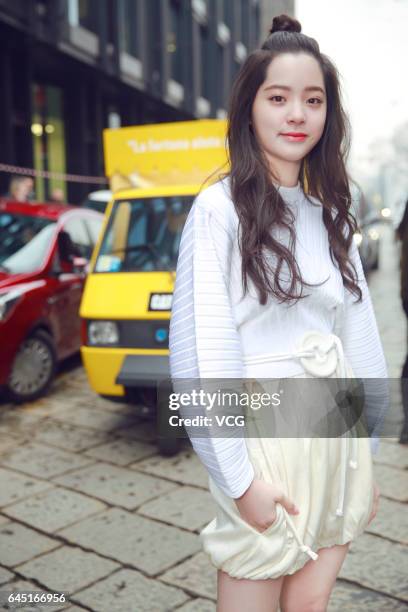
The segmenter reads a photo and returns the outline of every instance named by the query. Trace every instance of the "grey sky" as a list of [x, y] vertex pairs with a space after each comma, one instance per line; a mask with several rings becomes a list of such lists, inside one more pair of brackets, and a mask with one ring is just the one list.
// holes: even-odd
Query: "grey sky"
[[321, 51], [332, 59], [340, 72], [344, 103], [352, 124], [352, 139], [351, 162], [357, 166], [364, 163], [362, 159], [373, 154], [373, 144], [378, 138], [390, 138], [396, 126], [408, 120], [408, 72], [407, 68], [408, 48], [408, 0], [295, 0], [295, 14], [301, 23], [303, 32], [313, 37], [318, 41]]

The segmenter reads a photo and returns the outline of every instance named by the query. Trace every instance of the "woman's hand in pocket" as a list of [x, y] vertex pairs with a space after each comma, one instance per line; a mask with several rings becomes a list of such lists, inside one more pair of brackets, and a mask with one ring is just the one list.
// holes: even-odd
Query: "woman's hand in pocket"
[[276, 503], [280, 503], [285, 508], [288, 513], [296, 515], [299, 511], [292, 500], [285, 495], [280, 487], [274, 484], [255, 477], [249, 487], [241, 497], [234, 500], [242, 519], [248, 523], [255, 529], [260, 532], [264, 531], [270, 527], [276, 519]]
[[369, 525], [371, 522], [377, 514], [379, 502], [380, 492], [378, 485], [374, 482], [374, 492], [372, 508], [370, 516], [368, 522]]

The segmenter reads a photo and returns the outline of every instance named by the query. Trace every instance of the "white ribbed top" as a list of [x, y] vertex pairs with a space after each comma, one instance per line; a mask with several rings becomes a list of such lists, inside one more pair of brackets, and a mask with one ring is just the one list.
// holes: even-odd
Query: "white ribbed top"
[[[340, 271], [330, 258], [328, 235], [322, 219], [322, 205], [317, 199], [309, 196], [312, 203], [307, 200], [299, 183], [294, 187], [279, 187], [280, 193], [293, 213], [296, 236], [295, 256], [304, 280], [315, 283], [328, 279], [321, 287], [305, 288], [304, 293], [310, 295], [294, 305], [280, 304], [272, 297], [261, 307], [254, 286], [249, 281], [249, 293], [243, 298], [241, 278], [241, 261], [238, 244], [238, 218], [231, 198], [228, 177], [207, 188], [198, 195], [188, 216], [181, 239], [173, 301], [169, 341], [171, 375], [173, 379], [190, 378], [243, 378], [250, 377], [271, 378], [295, 375], [304, 372], [301, 363], [294, 360], [250, 365], [250, 357], [275, 352], [290, 352], [304, 333], [311, 329], [340, 335], [345, 353], [356, 376], [360, 378], [387, 378], [387, 369], [372, 304], [357, 247], [353, 240], [350, 255], [357, 271], [364, 301], [354, 304], [356, 297], [343, 287]], [[254, 476], [254, 471], [248, 457], [245, 440], [241, 438], [191, 438], [192, 445], [213, 479], [226, 494], [233, 498], [240, 497], [249, 486]], [[279, 240], [288, 246], [289, 233], [274, 229]], [[289, 278], [288, 268], [283, 265], [280, 276], [283, 286]], [[375, 404], [374, 387], [370, 388], [371, 397]], [[379, 442], [375, 439], [373, 450]]]

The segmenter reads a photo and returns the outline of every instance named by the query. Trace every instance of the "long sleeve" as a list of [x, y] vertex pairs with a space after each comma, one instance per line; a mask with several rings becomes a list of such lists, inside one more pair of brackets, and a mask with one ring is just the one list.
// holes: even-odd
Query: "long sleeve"
[[[182, 235], [178, 260], [169, 335], [170, 361], [170, 371], [173, 382], [178, 379], [242, 379], [243, 370], [240, 340], [234, 321], [227, 288], [228, 273], [232, 249], [231, 244], [232, 240], [222, 214], [212, 211], [205, 206], [205, 194], [200, 194], [194, 203], [187, 219]], [[188, 432], [194, 449], [216, 484], [231, 498], [238, 498], [247, 490], [254, 477], [253, 467], [249, 459], [244, 438], [194, 437]]]
[[350, 249], [350, 256], [358, 274], [358, 284], [362, 291], [362, 301], [355, 304], [357, 297], [348, 290], [344, 289], [344, 304], [343, 319], [340, 334], [346, 355], [356, 376], [362, 379], [365, 393], [365, 405], [367, 422], [371, 436], [371, 447], [374, 455], [378, 451], [379, 439], [377, 435], [381, 428], [381, 424], [389, 405], [389, 392], [387, 368], [371, 298], [364, 273], [357, 245], [353, 240]]

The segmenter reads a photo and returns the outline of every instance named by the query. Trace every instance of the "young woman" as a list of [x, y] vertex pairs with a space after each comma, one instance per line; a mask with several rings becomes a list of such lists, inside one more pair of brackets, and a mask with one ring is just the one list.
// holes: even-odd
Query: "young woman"
[[[351, 199], [345, 161], [348, 150], [348, 121], [341, 104], [338, 74], [330, 60], [320, 52], [317, 41], [302, 34], [299, 22], [285, 15], [274, 18], [271, 33], [261, 48], [248, 55], [232, 88], [227, 139], [231, 172], [198, 194], [187, 220], [181, 240], [170, 330], [170, 366], [172, 379], [270, 380], [319, 376], [386, 379], [387, 371], [373, 308], [353, 235], [357, 222], [350, 212]], [[218, 612], [273, 612], [280, 602], [282, 612], [324, 610], [351, 541], [363, 531], [375, 514], [379, 492], [373, 480], [369, 438], [288, 438], [190, 437], [192, 444], [209, 473], [210, 490], [216, 502], [217, 517], [200, 532], [203, 547], [218, 572]], [[381, 396], [374, 386], [365, 389], [373, 406]]]

